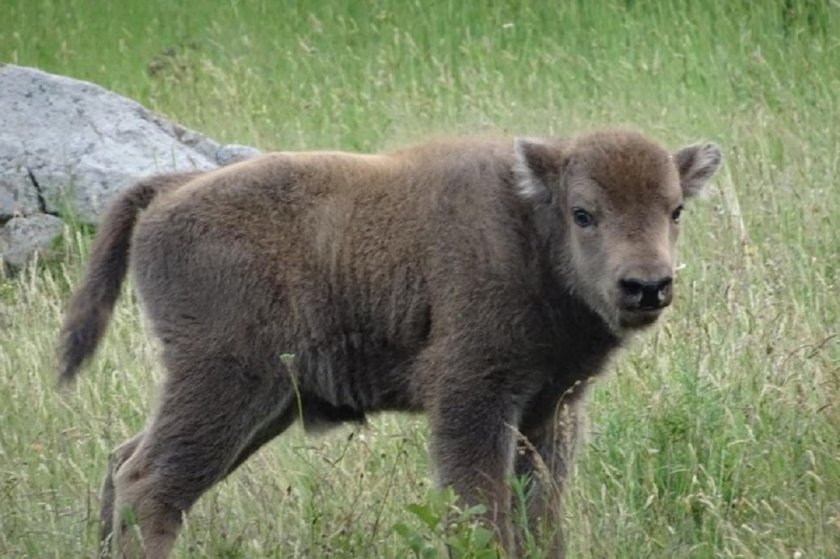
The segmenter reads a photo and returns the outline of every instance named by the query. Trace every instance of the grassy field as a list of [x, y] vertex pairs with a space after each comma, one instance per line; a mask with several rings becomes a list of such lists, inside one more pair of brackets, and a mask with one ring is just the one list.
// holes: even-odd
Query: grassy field
[[[655, 557], [840, 558], [840, 76], [840, 4], [833, 0], [735, 1], [477, 2], [380, 0], [373, 2], [172, 1], [4, 0], [0, 6], [0, 61], [33, 66], [99, 83], [220, 140], [280, 149], [317, 148], [380, 150], [439, 133], [559, 134], [609, 125], [630, 123], [673, 147], [705, 138], [721, 143], [727, 160], [708, 199], [692, 205], [684, 221], [677, 302], [662, 324], [623, 353], [592, 392], [587, 433], [568, 494], [569, 554], [573, 558]], [[126, 290], [101, 352], [69, 395], [54, 390], [54, 344], [64, 302], [81, 272], [90, 236], [70, 226], [56, 253], [0, 285], [0, 557], [92, 557], [96, 544], [97, 491], [109, 450], [142, 427], [162, 374], [132, 295]], [[465, 557], [481, 557], [483, 544], [466, 516], [440, 520], [451, 504], [431, 490], [423, 418], [379, 415], [364, 429], [343, 428], [320, 438], [306, 438], [296, 428], [270, 445], [198, 503], [178, 544], [177, 557], [435, 557], [447, 539], [465, 547]]]

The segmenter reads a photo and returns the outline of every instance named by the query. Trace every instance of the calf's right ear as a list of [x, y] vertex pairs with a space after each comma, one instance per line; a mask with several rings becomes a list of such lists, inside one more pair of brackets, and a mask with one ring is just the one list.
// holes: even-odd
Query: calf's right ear
[[550, 185], [559, 179], [562, 169], [564, 156], [559, 145], [552, 144], [540, 139], [528, 138], [515, 138], [514, 143], [514, 157], [513, 172], [517, 193], [524, 199], [536, 201], [547, 201], [550, 197]]
[[685, 198], [691, 198], [701, 193], [705, 188], [708, 182], [717, 171], [722, 161], [722, 155], [719, 147], [713, 143], [704, 143], [684, 147], [674, 154], [674, 161], [679, 172], [681, 186]]

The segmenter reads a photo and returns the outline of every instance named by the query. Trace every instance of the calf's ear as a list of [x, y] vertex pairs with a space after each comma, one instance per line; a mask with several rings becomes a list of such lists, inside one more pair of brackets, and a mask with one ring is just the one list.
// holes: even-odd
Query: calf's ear
[[558, 180], [561, 174], [565, 158], [561, 145], [547, 142], [541, 139], [527, 138], [515, 138], [514, 143], [514, 157], [513, 172], [517, 193], [524, 199], [544, 202], [550, 199], [549, 185]]
[[713, 143], [703, 143], [684, 147], [674, 154], [674, 160], [678, 170], [684, 197], [690, 198], [702, 193], [711, 177], [716, 173], [722, 162], [722, 155], [719, 147]]

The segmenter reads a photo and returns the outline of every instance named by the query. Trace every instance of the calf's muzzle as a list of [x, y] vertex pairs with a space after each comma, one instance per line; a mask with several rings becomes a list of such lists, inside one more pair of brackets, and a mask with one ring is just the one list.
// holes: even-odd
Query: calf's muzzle
[[632, 311], [639, 310], [654, 310], [663, 308], [669, 305], [672, 299], [672, 278], [668, 276], [653, 280], [644, 280], [632, 277], [619, 280], [619, 284], [621, 295], [621, 302], [624, 309]]

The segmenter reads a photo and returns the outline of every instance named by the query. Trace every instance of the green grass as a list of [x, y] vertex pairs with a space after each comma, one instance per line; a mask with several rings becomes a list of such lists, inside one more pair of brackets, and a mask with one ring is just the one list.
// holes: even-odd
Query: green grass
[[[567, 499], [571, 558], [625, 557], [840, 557], [840, 232], [840, 4], [828, 1], [533, 2], [264, 2], [5, 0], [0, 8], [0, 59], [97, 82], [218, 139], [271, 149], [330, 148], [378, 151], [433, 134], [465, 132], [557, 134], [621, 123], [635, 125], [672, 146], [708, 138], [722, 144], [727, 161], [708, 199], [692, 205], [685, 220], [677, 301], [663, 323], [623, 352], [591, 393], [589, 424]], [[57, 255], [0, 284], [0, 557], [90, 557], [96, 545], [97, 490], [109, 450], [142, 427], [162, 373], [133, 296], [126, 290], [102, 350], [69, 395], [56, 392], [53, 374], [56, 331], [69, 290], [79, 280], [89, 237], [70, 227]], [[480, 538], [463, 515], [450, 526], [441, 518], [451, 501], [428, 493], [431, 483], [422, 417], [378, 416], [366, 430], [343, 429], [313, 440], [293, 428], [200, 501], [177, 545], [178, 557], [398, 557], [438, 550], [446, 538], [463, 540], [480, 557]]]

